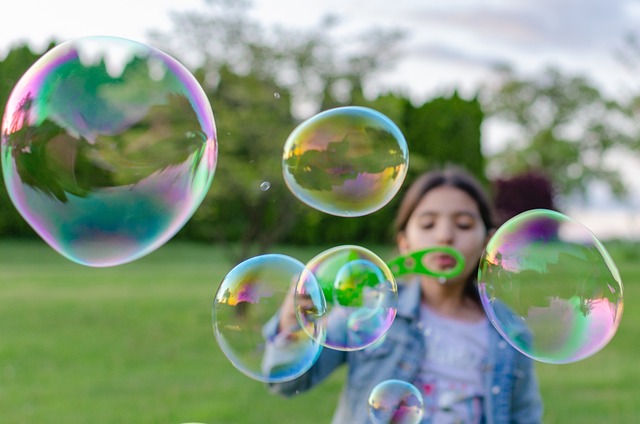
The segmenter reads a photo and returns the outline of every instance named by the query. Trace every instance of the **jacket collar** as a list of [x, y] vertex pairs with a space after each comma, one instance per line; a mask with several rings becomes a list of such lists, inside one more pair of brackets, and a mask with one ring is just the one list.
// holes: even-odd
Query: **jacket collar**
[[[417, 277], [407, 281], [398, 282], [398, 299], [396, 316], [399, 316], [409, 320], [419, 319], [422, 294], [420, 279]], [[492, 304], [496, 314], [503, 320], [510, 320], [512, 336], [516, 336], [522, 338], [523, 342], [531, 344], [531, 333], [524, 322], [520, 320], [510, 308], [498, 301]], [[488, 326], [497, 334], [499, 333], [494, 323]], [[488, 321], [491, 322], [491, 318], [487, 315]]]
[[419, 310], [421, 302], [421, 286], [419, 278], [414, 278], [408, 281], [398, 283], [398, 294], [397, 315], [400, 316], [411, 319], [412, 317], [414, 319], [419, 316]]

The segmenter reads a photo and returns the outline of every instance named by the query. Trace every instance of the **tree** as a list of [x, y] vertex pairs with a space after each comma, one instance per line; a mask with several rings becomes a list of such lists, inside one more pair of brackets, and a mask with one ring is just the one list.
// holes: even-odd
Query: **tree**
[[544, 175], [532, 171], [523, 174], [505, 178], [498, 178], [492, 182], [494, 193], [494, 203], [496, 211], [497, 226], [501, 225], [508, 220], [523, 212], [533, 209], [538, 209], [557, 210], [555, 204], [553, 187], [551, 181]]
[[487, 115], [513, 126], [516, 130], [505, 148], [490, 158], [490, 172], [502, 177], [534, 171], [543, 174], [552, 181], [556, 192], [565, 198], [576, 194], [584, 197], [591, 184], [596, 181], [605, 183], [616, 196], [624, 196], [626, 189], [620, 171], [615, 165], [614, 156], [623, 154], [636, 146], [635, 124], [629, 110], [619, 102], [608, 98], [585, 78], [577, 76], [566, 76], [556, 69], [550, 68], [541, 75], [533, 78], [521, 78], [507, 71], [504, 80], [495, 92], [490, 93], [484, 105]]
[[[317, 27], [299, 31], [263, 27], [249, 16], [251, 2], [232, 0], [210, 0], [206, 12], [176, 13], [172, 15], [173, 29], [152, 34], [156, 45], [192, 67], [211, 101], [218, 129], [219, 161], [210, 194], [181, 234], [208, 240], [241, 240], [241, 249], [232, 256], [239, 262], [254, 253], [262, 253], [274, 242], [283, 240], [287, 234], [295, 234], [299, 223], [310, 226], [318, 221], [318, 212], [303, 205], [285, 188], [282, 176], [282, 151], [286, 138], [300, 120], [311, 116], [321, 109], [366, 101], [363, 94], [366, 81], [379, 70], [393, 63], [395, 46], [401, 33], [374, 29], [350, 38], [333, 35], [339, 23], [334, 17], [325, 17]], [[342, 234], [342, 230], [328, 231], [325, 226], [319, 231]], [[304, 227], [304, 231], [314, 231]]]
[[484, 160], [481, 150], [481, 127], [484, 116], [478, 99], [465, 100], [455, 94], [449, 97], [439, 97], [426, 102], [418, 106], [414, 106], [409, 99], [391, 94], [385, 94], [373, 100], [361, 100], [357, 105], [373, 108], [385, 114], [397, 124], [405, 136], [409, 152], [409, 171], [403, 185], [396, 196], [381, 210], [355, 220], [314, 213], [305, 214], [291, 233], [290, 240], [296, 243], [313, 244], [324, 244], [332, 242], [346, 243], [355, 240], [377, 243], [384, 243], [392, 241], [392, 225], [398, 203], [406, 189], [417, 176], [428, 169], [449, 164], [454, 164], [464, 167], [488, 185], [484, 172]]
[[[253, 251], [263, 252], [273, 243], [279, 240], [290, 230], [296, 219], [297, 203], [286, 188], [282, 178], [281, 158], [283, 142], [296, 123], [290, 113], [290, 95], [279, 90], [272, 82], [266, 81], [251, 73], [245, 76], [237, 75], [224, 66], [220, 71], [220, 80], [216, 86], [206, 88], [207, 96], [214, 99], [214, 111], [218, 126], [218, 164], [211, 191], [180, 234], [192, 239], [222, 241], [241, 241], [238, 251], [229, 252], [237, 262], [249, 257]], [[277, 91], [278, 99], [274, 102], [274, 95]]]
[[[367, 95], [367, 84], [382, 70], [391, 70], [397, 56], [397, 46], [402, 37], [400, 31], [373, 29], [350, 35], [341, 30], [339, 20], [327, 16], [315, 27], [295, 31], [263, 27], [249, 16], [250, 2], [241, 0], [210, 0], [206, 12], [190, 12], [172, 15], [173, 28], [153, 35], [154, 44], [189, 66], [210, 99], [216, 119], [219, 147], [216, 173], [210, 192], [194, 215], [177, 236], [205, 241], [239, 241], [240, 249], [229, 251], [235, 262], [265, 251], [275, 242], [315, 244], [369, 242], [388, 242], [396, 203], [414, 176], [429, 167], [448, 162], [459, 163], [481, 177], [484, 160], [480, 151], [480, 128], [483, 116], [477, 99], [464, 100], [456, 94], [448, 98], [439, 98], [416, 107], [406, 96], [390, 93], [377, 96]], [[357, 219], [336, 217], [319, 212], [301, 203], [285, 186], [282, 175], [282, 150], [286, 139], [300, 121], [322, 110], [345, 105], [364, 106], [380, 111], [396, 123], [406, 136], [410, 153], [409, 174], [401, 191], [391, 203], [375, 213]]]
[[481, 151], [481, 128], [484, 117], [484, 113], [477, 98], [469, 100], [463, 99], [455, 92], [451, 97], [439, 97], [426, 102], [418, 107], [408, 107], [404, 116], [405, 135], [409, 143], [411, 154], [411, 167], [412, 175], [416, 175], [429, 168], [449, 163], [453, 163], [463, 167], [486, 183], [484, 158]]
[[[41, 54], [33, 51], [28, 45], [24, 44], [12, 48], [4, 59], [0, 63], [0, 112], [4, 117], [4, 109], [13, 88], [18, 81], [30, 66], [39, 58]], [[6, 190], [2, 173], [0, 173], [0, 204], [2, 208], [0, 215], [0, 234], [13, 237], [20, 236], [35, 236], [35, 233], [18, 212], [13, 205], [8, 195]], [[52, 48], [55, 44], [51, 43], [47, 49], [48, 50]]]
[[273, 81], [280, 89], [289, 91], [292, 97], [292, 106], [297, 116], [304, 118], [332, 106], [335, 99], [340, 103], [358, 101], [367, 82], [383, 70], [389, 71], [399, 55], [398, 44], [405, 35], [398, 30], [371, 28], [355, 34], [346, 34], [340, 27], [340, 20], [334, 16], [323, 16], [317, 26], [298, 31], [277, 26], [267, 27], [250, 17], [252, 2], [248, 0], [206, 0], [207, 7], [205, 11], [173, 13], [171, 17], [174, 28], [167, 32], [154, 31], [151, 38], [166, 51], [188, 64], [206, 70], [207, 75], [215, 79], [215, 73], [224, 66], [237, 75], [254, 74], [263, 79]]

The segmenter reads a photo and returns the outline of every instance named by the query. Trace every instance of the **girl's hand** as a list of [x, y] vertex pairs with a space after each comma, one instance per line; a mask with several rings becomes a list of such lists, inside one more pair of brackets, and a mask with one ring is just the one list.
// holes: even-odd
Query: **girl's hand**
[[280, 309], [280, 317], [278, 330], [279, 332], [286, 331], [290, 332], [294, 329], [300, 327], [296, 316], [295, 303], [294, 299], [295, 295], [295, 283], [290, 286], [282, 305]]
[[314, 320], [317, 316], [319, 312], [310, 295], [296, 292], [296, 284], [292, 284], [284, 300], [280, 310], [279, 331], [284, 331], [293, 332], [299, 330], [301, 326], [297, 316], [299, 313], [304, 325], [306, 320]]

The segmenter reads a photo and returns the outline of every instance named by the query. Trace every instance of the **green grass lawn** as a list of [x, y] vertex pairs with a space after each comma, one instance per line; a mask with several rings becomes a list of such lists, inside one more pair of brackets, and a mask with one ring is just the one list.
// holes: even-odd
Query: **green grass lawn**
[[[244, 376], [231, 365], [216, 344], [211, 325], [211, 304], [216, 287], [233, 265], [224, 255], [224, 247], [172, 242], [152, 254], [133, 263], [111, 268], [98, 269], [77, 265], [63, 258], [42, 242], [2, 241], [0, 245], [0, 423], [124, 424], [200, 422], [210, 424], [239, 423], [329, 423], [345, 373], [338, 373], [313, 391], [291, 399], [283, 399], [268, 393], [263, 384]], [[562, 365], [537, 364], [546, 410], [545, 423], [633, 423], [640, 414], [640, 369], [637, 365], [637, 336], [640, 332], [640, 312], [638, 308], [640, 269], [639, 255], [628, 249], [613, 253], [625, 281], [625, 309], [622, 325], [613, 341], [600, 353], [576, 364]], [[273, 249], [305, 261], [324, 249]], [[389, 250], [379, 253], [387, 260]]]

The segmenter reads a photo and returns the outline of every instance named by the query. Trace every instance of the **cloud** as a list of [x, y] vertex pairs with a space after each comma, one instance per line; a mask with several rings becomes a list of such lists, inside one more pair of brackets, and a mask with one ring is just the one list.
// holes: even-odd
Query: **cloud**
[[620, 40], [624, 35], [636, 30], [636, 25], [629, 11], [633, 6], [633, 2], [626, 0], [539, 0], [535, 2], [528, 2], [526, 7], [521, 10], [519, 16], [529, 22], [531, 28], [537, 35], [539, 42], [553, 44], [559, 47], [570, 48], [595, 48], [610, 45]]
[[[570, 73], [585, 75], [612, 92], [619, 92], [629, 85], [629, 78], [617, 53], [625, 48], [625, 38], [634, 32], [640, 39], [640, 2], [633, 0], [451, 0], [445, 2], [426, 2], [419, 0], [406, 0], [389, 5], [385, 0], [370, 0], [368, 8], [362, 10], [359, 19], [404, 28], [408, 35], [404, 50], [412, 61], [451, 69], [468, 67], [468, 76], [473, 72], [485, 72], [497, 66], [508, 65], [521, 72], [537, 72], [548, 66], [556, 66]], [[461, 72], [455, 72], [450, 78], [460, 77]]]
[[433, 60], [441, 62], [447, 62], [452, 65], [485, 69], [490, 68], [497, 68], [506, 65], [505, 61], [498, 56], [494, 56], [467, 50], [455, 46], [433, 42], [427, 42], [415, 46], [412, 52], [414, 56], [427, 60]]
[[407, 9], [402, 12], [406, 18], [405, 23], [415, 33], [431, 30], [449, 34], [456, 33], [460, 36], [473, 34], [477, 43], [488, 42], [520, 48], [537, 50], [550, 48], [568, 50], [608, 47], [620, 41], [628, 33], [637, 31], [638, 6], [636, 2], [631, 0], [522, 0], [518, 1], [500, 0], [482, 2], [457, 0], [450, 2], [447, 7], [426, 5], [411, 12]]

